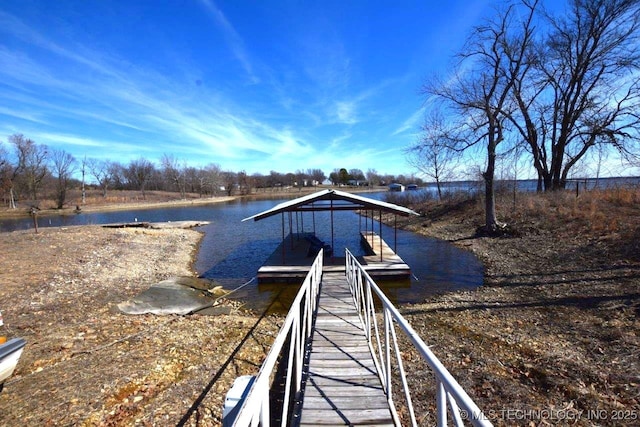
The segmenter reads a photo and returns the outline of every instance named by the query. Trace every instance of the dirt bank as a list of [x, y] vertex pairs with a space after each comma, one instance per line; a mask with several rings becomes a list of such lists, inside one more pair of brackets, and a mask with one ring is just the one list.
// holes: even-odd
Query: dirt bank
[[[572, 195], [522, 195], [515, 201], [502, 197], [498, 209], [501, 219], [509, 224], [506, 235], [500, 238], [478, 237], [475, 230], [482, 224], [482, 204], [478, 201], [458, 201], [444, 206], [431, 204], [417, 206], [426, 216], [404, 224], [408, 228], [423, 234], [445, 239], [474, 252], [486, 266], [485, 284], [478, 290], [441, 295], [402, 310], [423, 338], [496, 425], [639, 425], [640, 414], [640, 192], [634, 191], [619, 197], [596, 192], [576, 198]], [[425, 396], [431, 395], [425, 380], [414, 376], [416, 386], [422, 387]], [[425, 412], [426, 404], [422, 411], [425, 421], [433, 419]], [[416, 373], [422, 367], [415, 365], [409, 370]]]
[[174, 276], [193, 275], [190, 265], [201, 235], [198, 231], [181, 229], [107, 229], [96, 226], [41, 229], [38, 235], [29, 230], [2, 234], [0, 240], [0, 304], [9, 335], [26, 338], [27, 345], [14, 375], [6, 384], [0, 396], [0, 424], [40, 426], [53, 425], [175, 425], [182, 420], [188, 420], [185, 425], [220, 425], [224, 397], [236, 376], [256, 371], [278, 328], [278, 317], [261, 318], [237, 311], [232, 305], [228, 305], [227, 316], [186, 316], [124, 315], [117, 310], [116, 304], [132, 297], [153, 283]]

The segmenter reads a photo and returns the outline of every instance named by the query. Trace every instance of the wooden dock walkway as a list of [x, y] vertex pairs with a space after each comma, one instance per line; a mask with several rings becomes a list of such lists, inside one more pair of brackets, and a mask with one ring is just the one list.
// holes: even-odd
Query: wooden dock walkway
[[318, 310], [312, 341], [312, 347], [299, 424], [303, 426], [351, 425], [394, 426], [392, 415], [371, 355], [370, 349], [344, 273], [323, 273]]

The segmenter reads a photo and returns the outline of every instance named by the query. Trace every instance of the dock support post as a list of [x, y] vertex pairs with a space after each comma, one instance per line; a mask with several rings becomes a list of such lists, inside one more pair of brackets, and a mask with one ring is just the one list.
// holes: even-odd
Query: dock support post
[[314, 235], [316, 235], [316, 231], [315, 214], [314, 203], [312, 203], [312, 213], [313, 231]]
[[334, 233], [334, 220], [333, 203], [333, 199], [331, 199], [330, 202], [331, 223], [331, 246], [333, 250], [331, 257], [333, 260], [333, 253], [335, 252]]
[[379, 213], [379, 228], [380, 248], [380, 260], [382, 263], [383, 259], [382, 240], [382, 210], [380, 210]]
[[397, 255], [397, 215], [394, 214], [394, 251]]
[[282, 212], [282, 217], [281, 215], [282, 221], [282, 264], [285, 265], [285, 243], [284, 245], [285, 238], [285, 223], [284, 212]]
[[289, 231], [290, 235], [291, 249], [293, 250], [294, 245], [293, 238], [293, 220], [291, 211], [289, 211]]

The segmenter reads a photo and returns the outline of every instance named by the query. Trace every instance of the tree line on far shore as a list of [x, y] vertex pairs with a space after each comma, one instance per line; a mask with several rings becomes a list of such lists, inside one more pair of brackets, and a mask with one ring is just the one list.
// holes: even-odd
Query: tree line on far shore
[[98, 188], [105, 199], [110, 190], [139, 190], [144, 200], [146, 191], [165, 191], [179, 193], [180, 198], [185, 198], [187, 193], [198, 194], [202, 197], [224, 195], [246, 195], [259, 190], [317, 186], [329, 180], [333, 185], [372, 186], [385, 185], [392, 182], [423, 183], [420, 179], [413, 176], [382, 174], [372, 169], [367, 170], [336, 168], [328, 176], [320, 169], [299, 170], [294, 173], [284, 173], [272, 171], [267, 175], [256, 173], [250, 175], [243, 171], [236, 172], [222, 169], [218, 164], [212, 163], [202, 167], [193, 167], [169, 154], [163, 155], [158, 165], [148, 159], [140, 158], [125, 164], [119, 162], [86, 157], [78, 160], [68, 152], [37, 143], [21, 134], [14, 134], [8, 138], [8, 144], [0, 143], [0, 191], [5, 206], [15, 209], [18, 201], [28, 201], [28, 205], [37, 205], [39, 199], [48, 198], [55, 200], [57, 209], [62, 209], [67, 202], [67, 191], [72, 188], [82, 189], [83, 199], [87, 188]]

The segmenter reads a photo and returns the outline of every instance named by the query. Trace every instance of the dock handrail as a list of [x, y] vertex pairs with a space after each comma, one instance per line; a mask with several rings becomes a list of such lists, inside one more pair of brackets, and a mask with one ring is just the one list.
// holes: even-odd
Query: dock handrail
[[[437, 426], [447, 426], [447, 408], [451, 413], [454, 425], [463, 427], [465, 419], [475, 426], [492, 426], [492, 424], [464, 390], [390, 301], [348, 249], [346, 249], [346, 275], [360, 316], [365, 329], [373, 357], [389, 402], [397, 426], [401, 424], [395, 408], [392, 381], [392, 374], [396, 371], [402, 384], [404, 399], [413, 426], [418, 426], [396, 333], [394, 322], [412, 343], [433, 372], [436, 380], [436, 390]], [[379, 327], [375, 304], [374, 294], [381, 303], [383, 330]], [[396, 367], [391, 366], [395, 360]], [[390, 354], [393, 349], [394, 355]]]
[[278, 360], [288, 341], [289, 342], [287, 359], [286, 376], [284, 380], [284, 396], [280, 418], [282, 427], [286, 425], [294, 402], [299, 396], [301, 389], [303, 366], [308, 340], [312, 332], [313, 316], [317, 305], [319, 288], [322, 276], [323, 260], [323, 250], [321, 249], [315, 259], [298, 293], [295, 298], [282, 326], [248, 394], [241, 407], [233, 426], [243, 427], [248, 426], [270, 426], [272, 417], [270, 413], [271, 401], [270, 396], [271, 382], [274, 376]]

